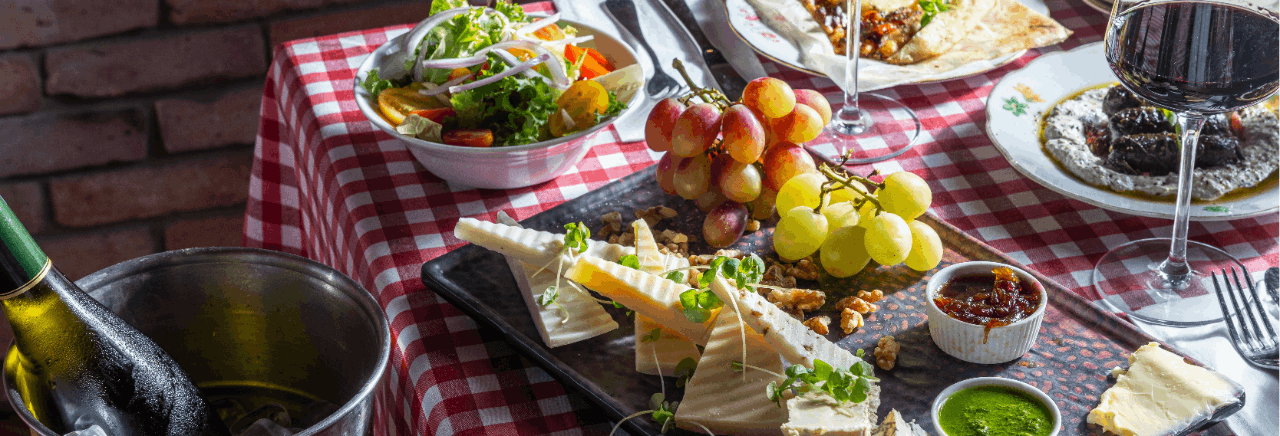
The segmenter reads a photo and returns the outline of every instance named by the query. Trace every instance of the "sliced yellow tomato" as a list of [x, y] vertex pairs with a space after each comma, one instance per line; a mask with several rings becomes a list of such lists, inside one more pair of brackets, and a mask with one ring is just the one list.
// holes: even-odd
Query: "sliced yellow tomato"
[[566, 35], [559, 26], [553, 23], [537, 30], [532, 33], [532, 35], [546, 41], [550, 41], [564, 39]]
[[379, 108], [386, 119], [393, 125], [398, 125], [402, 123], [409, 113], [421, 110], [437, 108], [444, 106], [435, 97], [422, 95], [416, 89], [406, 88], [389, 88], [382, 91], [378, 97]]
[[595, 122], [595, 114], [605, 112], [608, 108], [608, 94], [604, 87], [597, 82], [590, 80], [574, 82], [557, 100], [557, 106], [567, 112], [573, 124], [572, 129], [566, 124], [563, 114], [553, 114], [549, 121], [549, 127], [552, 134], [557, 137], [593, 126]]

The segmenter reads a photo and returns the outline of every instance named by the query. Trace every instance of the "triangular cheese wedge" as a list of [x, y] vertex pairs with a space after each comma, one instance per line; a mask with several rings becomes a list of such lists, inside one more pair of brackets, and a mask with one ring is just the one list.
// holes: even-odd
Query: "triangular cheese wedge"
[[747, 325], [759, 333], [789, 362], [800, 364], [812, 369], [814, 360], [819, 359], [835, 367], [848, 368], [861, 359], [814, 332], [799, 321], [784, 312], [758, 294], [751, 288], [739, 289], [731, 285], [722, 277], [718, 277], [711, 283], [711, 290], [727, 305], [734, 305]]
[[[691, 340], [641, 314], [636, 314], [634, 323], [636, 372], [653, 375], [674, 376], [676, 367], [682, 359], [689, 358], [698, 361], [700, 353], [695, 343]], [[666, 255], [660, 251], [650, 228], [644, 220], [636, 220], [632, 224], [635, 237], [636, 253], [641, 271], [653, 274], [689, 266], [689, 259], [676, 255]], [[653, 329], [659, 329], [657, 341], [648, 340]]]
[[580, 256], [564, 274], [565, 278], [572, 280], [622, 304], [638, 314], [643, 315], [685, 337], [703, 343], [718, 310], [713, 312], [703, 323], [690, 322], [684, 315], [679, 296], [690, 288], [656, 275], [590, 256]]
[[892, 409], [886, 416], [883, 422], [877, 428], [872, 431], [871, 436], [929, 436], [927, 432], [919, 425], [914, 422], [907, 422], [896, 409]]
[[[557, 279], [555, 268], [542, 269], [510, 256], [504, 256], [511, 270], [544, 343], [549, 347], [555, 347], [581, 341], [616, 329], [620, 327], [595, 299], [583, 292], [568, 287], [569, 280], [559, 279], [561, 289], [558, 293], [557, 301], [564, 309], [551, 305], [543, 306], [538, 303], [538, 299], [548, 288], [556, 286]], [[519, 224], [503, 212], [498, 212], [498, 220], [504, 224], [519, 228]]]
[[[702, 357], [692, 379], [686, 385], [684, 395], [676, 412], [677, 427], [702, 433], [702, 429], [693, 423], [704, 426], [718, 434], [751, 435], [778, 435], [780, 425], [786, 421], [785, 411], [768, 399], [767, 388], [770, 382], [782, 383], [784, 368], [782, 358], [761, 336], [740, 323], [732, 308], [726, 306], [718, 317]], [[743, 334], [745, 329], [746, 364], [774, 372], [774, 374], [747, 367], [745, 374], [732, 371], [732, 361], [743, 361], [744, 347]]]
[[[636, 372], [653, 375], [674, 376], [676, 367], [680, 361], [686, 358], [690, 358], [697, 362], [700, 358], [700, 354], [696, 344], [673, 330], [664, 327], [646, 316], [637, 313], [634, 321], [636, 341], [635, 346], [635, 356]], [[656, 328], [659, 332], [658, 341], [651, 341], [646, 339]]]
[[[562, 250], [564, 235], [479, 220], [471, 218], [461, 218], [455, 227], [454, 233], [455, 237], [520, 260], [540, 268], [557, 269], [556, 256], [560, 255], [566, 268], [572, 263], [575, 257], [566, 250]], [[588, 239], [588, 248], [582, 255], [598, 257], [607, 261], [614, 262], [624, 255], [634, 254], [634, 248]]]

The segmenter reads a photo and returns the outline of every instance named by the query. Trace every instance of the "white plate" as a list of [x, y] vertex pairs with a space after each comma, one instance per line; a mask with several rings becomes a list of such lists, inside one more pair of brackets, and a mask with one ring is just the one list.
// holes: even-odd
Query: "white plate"
[[[791, 40], [779, 35], [757, 17], [755, 9], [745, 0], [726, 0], [725, 5], [731, 29], [757, 52], [766, 57], [786, 66], [809, 74], [821, 76], [824, 74], [803, 65], [800, 51]], [[994, 63], [977, 62], [962, 66], [934, 79], [915, 83], [927, 83], [938, 82], [960, 78], [989, 71], [1011, 62], [1024, 54], [1025, 49], [997, 59]], [[1024, 5], [1047, 16], [1050, 12], [1043, 0], [1021, 0]], [[865, 59], [861, 62], [880, 62]]]
[[[1039, 128], [1042, 116], [1057, 102], [1088, 88], [1118, 81], [1105, 61], [1102, 42], [1082, 46], [1070, 51], [1045, 54], [1018, 70], [1005, 75], [993, 88], [988, 98], [986, 107], [987, 119], [986, 130], [996, 147], [1019, 172], [1047, 187], [1068, 197], [1109, 210], [1149, 217], [1172, 218], [1174, 206], [1172, 198], [1166, 202], [1148, 200], [1122, 195], [1110, 190], [1089, 185], [1067, 172], [1049, 157], [1040, 141]], [[1280, 188], [1274, 188], [1246, 197], [1217, 202], [1192, 204], [1191, 219], [1198, 221], [1217, 221], [1237, 219], [1277, 212], [1280, 208]], [[1028, 96], [1015, 88], [1022, 88], [1039, 96], [1039, 101], [1028, 101]], [[1024, 106], [1024, 113], [1016, 114], [1011, 99]]]

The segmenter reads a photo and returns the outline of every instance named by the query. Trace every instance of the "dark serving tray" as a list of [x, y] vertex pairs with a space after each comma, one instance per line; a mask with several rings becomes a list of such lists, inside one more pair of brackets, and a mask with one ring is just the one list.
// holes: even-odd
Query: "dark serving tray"
[[[1127, 356], [1133, 349], [1155, 340], [1114, 315], [1094, 308], [1088, 301], [954, 227], [927, 214], [917, 219], [932, 226], [942, 238], [946, 253], [937, 269], [968, 260], [995, 261], [1017, 266], [1036, 276], [1048, 290], [1050, 302], [1036, 345], [1019, 360], [995, 365], [971, 364], [948, 356], [931, 342], [924, 311], [924, 287], [932, 272], [917, 272], [903, 266], [885, 267], [872, 263], [868, 269], [844, 281], [825, 277], [820, 284], [828, 293], [828, 307], [850, 291], [880, 289], [886, 294], [878, 312], [867, 315], [865, 328], [844, 337], [835, 316], [828, 337], [846, 349], [865, 349], [869, 358], [880, 336], [893, 334], [902, 347], [895, 368], [889, 371], [875, 369], [882, 388], [880, 416], [892, 409], [932, 430], [929, 412], [935, 396], [948, 385], [971, 377], [996, 376], [1024, 381], [1046, 392], [1057, 404], [1063, 414], [1063, 434], [1087, 434], [1085, 418], [1111, 383], [1106, 379], [1110, 368], [1127, 365]], [[422, 265], [423, 283], [480, 323], [498, 329], [514, 347], [563, 382], [577, 388], [606, 411], [613, 422], [647, 408], [649, 396], [659, 391], [658, 377], [634, 372], [633, 322], [623, 311], [607, 308], [622, 328], [584, 341], [550, 349], [541, 340], [503, 256], [478, 246], [467, 245]], [[691, 202], [662, 192], [656, 185], [653, 166], [522, 221], [524, 227], [562, 233], [564, 223], [582, 221], [596, 233], [603, 226], [599, 217], [614, 210], [622, 213], [624, 223], [634, 219], [633, 211], [661, 204], [679, 211], [678, 217], [658, 223], [654, 230], [671, 229], [691, 236], [690, 253], [711, 253], [715, 251], [700, 242], [703, 213]], [[748, 248], [768, 259], [772, 223], [762, 223], [762, 230], [746, 235], [731, 248]], [[623, 427], [635, 434], [657, 434], [659, 429], [644, 417], [628, 421]], [[679, 399], [682, 392], [670, 377], [665, 380], [669, 400]], [[475, 218], [495, 220], [493, 213]], [[694, 434], [677, 430], [668, 434]]]

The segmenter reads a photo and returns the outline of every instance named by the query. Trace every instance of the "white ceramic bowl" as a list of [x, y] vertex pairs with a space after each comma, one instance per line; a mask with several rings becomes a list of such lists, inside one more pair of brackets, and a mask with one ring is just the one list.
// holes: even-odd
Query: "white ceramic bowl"
[[[378, 68], [381, 77], [401, 77], [405, 74], [401, 41], [407, 35], [402, 35], [384, 44], [368, 56], [357, 71], [354, 90], [357, 104], [364, 115], [373, 125], [404, 143], [415, 158], [429, 171], [447, 181], [478, 188], [495, 189], [506, 189], [530, 186], [550, 180], [566, 172], [580, 161], [589, 150], [591, 137], [636, 108], [644, 97], [642, 88], [627, 102], [628, 106], [619, 116], [577, 133], [560, 138], [519, 146], [480, 148], [456, 146], [422, 140], [400, 134], [381, 115], [374, 96], [360, 86], [371, 69]], [[589, 25], [564, 20], [559, 23], [572, 25], [579, 30], [579, 35], [595, 35], [594, 39], [578, 45], [597, 49], [616, 66], [621, 67], [637, 63], [635, 54], [628, 45], [613, 38]]]
[[[953, 265], [939, 271], [928, 281], [926, 291], [928, 325], [933, 342], [947, 354], [968, 362], [984, 364], [1002, 363], [1019, 358], [1034, 345], [1048, 302], [1047, 292], [1041, 283], [1025, 271], [1002, 263], [979, 261], [973, 261]], [[991, 328], [984, 341], [985, 327], [964, 322], [951, 317], [939, 309], [934, 302], [943, 286], [954, 277], [990, 272], [994, 267], [1010, 267], [1020, 280], [1022, 286], [1033, 286], [1040, 291], [1041, 304], [1031, 316], [1005, 326]]]
[[1019, 381], [996, 377], [979, 377], [958, 382], [950, 386], [937, 395], [932, 405], [931, 416], [936, 434], [943, 436], [947, 436], [939, 422], [939, 412], [942, 406], [949, 397], [960, 390], [977, 386], [1000, 386], [1010, 388], [1027, 394], [1035, 398], [1045, 405], [1050, 410], [1053, 420], [1053, 429], [1049, 436], [1058, 436], [1061, 425], [1061, 414], [1059, 409], [1049, 396], [1035, 387]]

